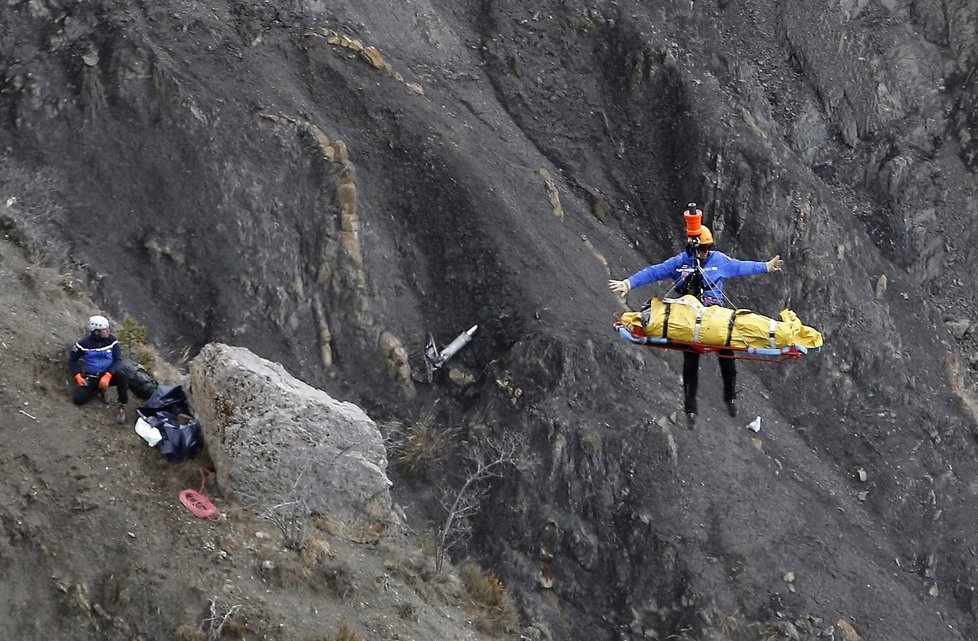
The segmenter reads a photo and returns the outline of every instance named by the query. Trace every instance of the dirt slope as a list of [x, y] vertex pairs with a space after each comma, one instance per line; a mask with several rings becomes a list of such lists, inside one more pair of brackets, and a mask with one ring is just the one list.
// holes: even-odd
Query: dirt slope
[[[77, 337], [74, 331], [97, 308], [73, 277], [30, 261], [7, 233], [0, 243], [0, 268], [5, 284], [0, 293], [0, 347], [5, 365], [0, 375], [0, 396], [3, 402], [0, 508], [0, 638], [24, 641], [59, 639], [152, 640], [217, 638], [222, 622], [224, 638], [299, 640], [333, 638], [345, 623], [359, 638], [442, 639], [485, 639], [473, 626], [489, 616], [463, 607], [468, 600], [458, 580], [448, 573], [437, 579], [410, 531], [387, 531], [382, 541], [374, 532], [350, 533], [325, 523], [313, 529], [309, 548], [302, 554], [285, 549], [279, 529], [258, 516], [256, 506], [232, 506], [213, 496], [225, 516], [221, 522], [198, 520], [177, 499], [182, 488], [200, 489], [206, 454], [186, 463], [172, 464], [144, 443], [130, 427], [115, 425], [114, 391], [109, 391], [110, 405], [96, 400], [80, 409], [71, 403], [67, 386], [66, 351]], [[212, 483], [204, 490], [215, 495]]]

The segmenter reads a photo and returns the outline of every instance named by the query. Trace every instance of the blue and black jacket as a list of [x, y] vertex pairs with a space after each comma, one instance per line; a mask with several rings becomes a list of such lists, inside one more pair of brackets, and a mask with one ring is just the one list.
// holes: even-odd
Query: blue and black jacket
[[[767, 263], [760, 261], [745, 261], [732, 258], [719, 251], [710, 251], [705, 259], [700, 259], [700, 266], [702, 270], [704, 290], [702, 300], [705, 305], [722, 305], [725, 299], [723, 288], [723, 279], [767, 273]], [[695, 259], [691, 253], [683, 252], [661, 263], [649, 266], [632, 275], [627, 279], [632, 289], [666, 279], [674, 279], [674, 287], [679, 288], [685, 277], [695, 269]]]
[[70, 351], [68, 364], [72, 375], [81, 373], [87, 376], [100, 375], [106, 372], [110, 372], [114, 375], [122, 360], [122, 352], [117, 338], [113, 335], [103, 338], [90, 334], [77, 342]]

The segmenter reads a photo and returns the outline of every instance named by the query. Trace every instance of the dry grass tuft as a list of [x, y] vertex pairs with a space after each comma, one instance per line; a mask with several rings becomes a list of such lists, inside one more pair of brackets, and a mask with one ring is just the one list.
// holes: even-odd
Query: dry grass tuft
[[177, 639], [180, 641], [205, 641], [207, 633], [193, 626], [186, 624], [182, 624], [175, 631]]
[[413, 425], [400, 425], [395, 427], [391, 439], [391, 457], [398, 469], [405, 475], [419, 475], [447, 458], [457, 449], [459, 442], [459, 430], [455, 428], [436, 428], [431, 418], [427, 418]]
[[283, 549], [276, 545], [270, 543], [264, 545], [256, 551], [257, 571], [273, 585], [281, 588], [292, 589], [309, 584], [314, 570], [304, 563], [301, 556], [294, 551]]
[[181, 641], [219, 641], [223, 639], [244, 639], [250, 634], [254, 634], [257, 630], [241, 616], [241, 606], [220, 603], [216, 600], [211, 600], [209, 606], [210, 616], [206, 618], [197, 626], [182, 624], [175, 631], [177, 639]]
[[311, 536], [300, 553], [301, 558], [307, 567], [315, 567], [321, 564], [333, 554], [327, 541]]
[[97, 113], [107, 105], [107, 97], [104, 85], [101, 78], [101, 73], [97, 67], [86, 66], [82, 71], [81, 80], [81, 99], [86, 111], [86, 116], [90, 121], [94, 120]]
[[494, 573], [483, 571], [476, 563], [467, 562], [460, 567], [459, 572], [462, 583], [468, 597], [467, 607], [473, 615], [476, 628], [487, 634], [497, 634], [514, 631], [518, 622], [514, 608], [504, 585]]

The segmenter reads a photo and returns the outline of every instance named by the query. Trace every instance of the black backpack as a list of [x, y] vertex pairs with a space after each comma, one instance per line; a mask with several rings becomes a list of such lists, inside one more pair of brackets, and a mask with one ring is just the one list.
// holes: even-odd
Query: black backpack
[[119, 366], [120, 370], [128, 376], [129, 384], [129, 389], [135, 396], [144, 401], [150, 398], [156, 390], [159, 384], [145, 368], [130, 359], [123, 359]]

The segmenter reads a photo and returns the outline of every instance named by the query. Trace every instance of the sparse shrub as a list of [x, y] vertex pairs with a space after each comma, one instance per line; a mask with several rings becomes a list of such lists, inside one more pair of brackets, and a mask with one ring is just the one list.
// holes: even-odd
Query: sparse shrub
[[[301, 466], [292, 485], [285, 491], [280, 502], [270, 505], [262, 505], [261, 516], [270, 521], [280, 529], [283, 535], [283, 542], [287, 548], [300, 552], [307, 545], [310, 527], [315, 522], [311, 506], [316, 497], [317, 486], [306, 480], [307, 473], [315, 467], [321, 474], [342, 457], [357, 449], [355, 444], [342, 449], [328, 463], [306, 456], [299, 456], [295, 459]], [[241, 493], [245, 498], [257, 504], [264, 500]]]
[[332, 555], [329, 543], [319, 538], [310, 536], [306, 546], [301, 550], [300, 555], [306, 565], [311, 567], [319, 564]]
[[323, 577], [326, 585], [332, 593], [341, 599], [345, 599], [356, 593], [356, 586], [353, 578], [353, 574], [348, 566], [343, 561], [338, 561], [332, 565], [324, 568]]
[[313, 569], [304, 563], [301, 556], [294, 551], [281, 548], [273, 544], [265, 544], [256, 552], [257, 572], [274, 586], [289, 589], [296, 588], [309, 583], [313, 573]]
[[141, 325], [133, 318], [126, 316], [121, 323], [116, 333], [125, 356], [143, 367], [148, 369], [152, 362], [153, 352], [145, 343], [148, 331], [147, 326]]
[[491, 608], [498, 607], [503, 603], [506, 593], [506, 588], [493, 572], [486, 573], [476, 564], [472, 562], [467, 562], [462, 564], [459, 570], [460, 578], [468, 596], [474, 601]]
[[425, 530], [416, 534], [415, 543], [425, 557], [433, 560], [437, 558], [439, 547], [439, 538], [436, 532], [429, 530]]
[[485, 572], [476, 563], [468, 562], [459, 567], [460, 579], [468, 597], [467, 605], [474, 618], [474, 623], [479, 630], [487, 634], [495, 634], [513, 630], [517, 624], [516, 614], [505, 587], [499, 578], [492, 572]]
[[391, 457], [398, 468], [405, 475], [419, 475], [449, 457], [457, 449], [459, 432], [457, 428], [436, 428], [432, 417], [428, 416], [414, 425], [399, 425], [392, 432]]
[[327, 515], [317, 515], [311, 518], [313, 526], [323, 532], [332, 536], [341, 536], [343, 532], [342, 524]]
[[470, 463], [461, 487], [448, 487], [444, 485], [439, 487], [440, 501], [445, 511], [445, 520], [438, 533], [435, 560], [435, 572], [441, 572], [444, 562], [455, 547], [467, 540], [471, 533], [470, 519], [480, 511], [483, 499], [488, 491], [488, 482], [501, 476], [504, 468], [509, 467], [520, 469], [532, 463], [527, 446], [522, 437], [510, 433], [497, 440], [487, 436], [475, 439], [473, 446], [467, 453]]
[[406, 603], [395, 605], [395, 610], [400, 618], [407, 621], [418, 622], [418, 616], [416, 608], [412, 604]]
[[180, 625], [176, 631], [177, 638], [181, 641], [218, 641], [222, 639], [243, 639], [248, 632], [254, 632], [251, 626], [237, 614], [242, 609], [240, 605], [229, 606], [220, 603], [216, 600], [211, 600], [209, 606], [210, 616], [201, 621], [200, 626]]

